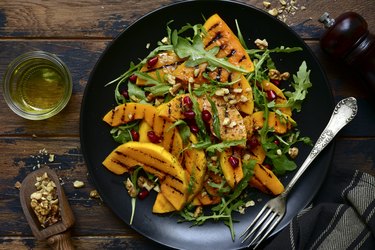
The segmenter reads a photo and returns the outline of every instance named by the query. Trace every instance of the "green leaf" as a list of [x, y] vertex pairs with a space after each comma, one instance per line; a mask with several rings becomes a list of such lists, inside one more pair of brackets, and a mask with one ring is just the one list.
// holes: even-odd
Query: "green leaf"
[[210, 152], [214, 152], [216, 151], [221, 152], [226, 149], [230, 147], [241, 145], [245, 145], [246, 143], [246, 139], [242, 139], [240, 140], [222, 141], [221, 143], [213, 144], [206, 148], [206, 151]]
[[130, 134], [131, 129], [138, 130], [139, 121], [135, 121], [128, 124], [115, 127], [110, 130], [110, 133], [115, 141], [118, 143], [122, 144], [132, 140], [131, 132]]
[[183, 141], [184, 144], [187, 144], [189, 138], [191, 133], [188, 124], [183, 120], [177, 120], [173, 125], [168, 128], [168, 131], [173, 128], [177, 126], [181, 137]]
[[145, 91], [139, 87], [137, 85], [130, 82], [128, 82], [128, 93], [131, 99], [135, 98], [134, 97], [140, 100], [146, 100], [146, 98]]
[[170, 90], [171, 86], [163, 84], [164, 85], [158, 85], [150, 87], [145, 87], [144, 90], [149, 92], [153, 94], [155, 96], [163, 96], [168, 93], [169, 93], [169, 88]]
[[155, 79], [148, 74], [144, 72], [142, 72], [138, 71], [134, 73], [136, 76], [146, 81], [145, 85], [149, 86], [150, 85], [162, 85], [166, 83], [162, 82], [161, 82]]
[[305, 61], [303, 61], [296, 75], [293, 75], [293, 79], [294, 81], [292, 84], [293, 89], [294, 87], [294, 92], [285, 92], [285, 94], [288, 98], [288, 100], [287, 105], [298, 112], [302, 111], [301, 110], [301, 105], [303, 101], [306, 97], [308, 92], [308, 89], [313, 85], [310, 81], [310, 70], [307, 70], [307, 66]]
[[218, 51], [218, 47], [208, 51], [205, 50], [201, 36], [199, 34], [194, 36], [192, 45], [188, 39], [178, 36], [177, 31], [173, 31], [172, 36], [172, 43], [174, 47], [176, 54], [181, 58], [188, 58], [185, 64], [189, 67], [193, 67], [199, 64], [206, 62], [213, 66], [218, 67], [222, 67], [230, 71], [237, 71], [243, 73], [249, 73], [248, 71], [242, 68], [236, 66], [230, 63], [222, 58], [216, 58], [215, 56]]
[[219, 140], [221, 140], [220, 123], [220, 121], [217, 108], [215, 103], [213, 102], [211, 98], [207, 96], [207, 100], [208, 100], [211, 106], [212, 115], [213, 123], [213, 129], [216, 136]]

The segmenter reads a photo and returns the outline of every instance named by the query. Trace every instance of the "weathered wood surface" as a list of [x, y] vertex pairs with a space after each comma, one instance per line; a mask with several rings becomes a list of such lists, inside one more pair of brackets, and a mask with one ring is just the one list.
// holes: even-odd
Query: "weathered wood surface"
[[[56, 170], [64, 183], [64, 188], [77, 220], [72, 232], [73, 242], [78, 249], [155, 249], [158, 245], [141, 236], [118, 219], [105, 204], [98, 199], [89, 198], [90, 191], [94, 189], [90, 181], [80, 148], [79, 135], [79, 121], [80, 107], [84, 90], [91, 71], [101, 53], [113, 38], [141, 16], [160, 7], [179, 1], [165, 0], [144, 0], [114, 1], [84, 0], [71, 1], [3, 0], [0, 4], [0, 77], [2, 78], [8, 64], [12, 59], [26, 51], [39, 49], [57, 54], [68, 66], [72, 73], [74, 85], [72, 97], [67, 107], [58, 115], [45, 121], [29, 121], [17, 116], [10, 111], [2, 97], [0, 101], [0, 249], [48, 249], [44, 242], [36, 242], [23, 215], [19, 200], [19, 190], [14, 187], [15, 183], [24, 179], [27, 174], [40, 165], [47, 165]], [[359, 112], [355, 120], [338, 135], [331, 170], [356, 169], [375, 175], [374, 153], [375, 147], [375, 105], [373, 96], [362, 86], [363, 82], [353, 71], [333, 62], [320, 51], [318, 40], [324, 29], [317, 20], [323, 11], [329, 11], [333, 18], [348, 10], [355, 11], [364, 16], [368, 22], [370, 31], [375, 34], [375, 6], [373, 0], [352, 1], [348, 0], [335, 1], [315, 0], [317, 1], [299, 0], [298, 4], [307, 8], [303, 11], [297, 11], [295, 15], [288, 15], [287, 22], [299, 35], [305, 39], [318, 58], [327, 74], [335, 100], [339, 100], [347, 96], [355, 96], [359, 103]], [[263, 9], [262, 1], [249, 0], [241, 2]], [[73, 180], [83, 180], [86, 185], [81, 189], [74, 189]], [[54, 162], [49, 162], [49, 154], [55, 155]], [[269, 1], [274, 4], [279, 1]]]

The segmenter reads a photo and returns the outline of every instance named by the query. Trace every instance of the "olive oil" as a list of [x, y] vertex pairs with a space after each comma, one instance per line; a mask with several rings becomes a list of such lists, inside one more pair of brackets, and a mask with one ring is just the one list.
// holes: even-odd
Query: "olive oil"
[[63, 99], [66, 85], [59, 69], [50, 62], [44, 59], [39, 59], [37, 58], [23, 63], [16, 68], [16, 72], [22, 72], [22, 75], [16, 76], [14, 80], [18, 82], [10, 92], [10, 93], [16, 104], [20, 106], [23, 109], [33, 113], [44, 113], [56, 107]]
[[70, 97], [72, 90], [71, 76], [65, 64], [53, 55], [45, 52], [34, 52], [34, 54], [29, 53], [25, 56], [21, 56], [21, 59], [15, 63], [11, 64], [10, 68], [5, 77], [4, 92], [9, 107], [18, 114], [26, 118], [36, 120], [44, 119], [52, 116], [64, 108]]

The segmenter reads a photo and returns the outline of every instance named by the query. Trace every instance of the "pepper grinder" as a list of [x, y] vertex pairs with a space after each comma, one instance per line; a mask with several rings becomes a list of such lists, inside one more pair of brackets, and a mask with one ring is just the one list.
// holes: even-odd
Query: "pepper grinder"
[[320, 45], [323, 51], [337, 60], [345, 62], [347, 66], [351, 67], [358, 71], [362, 76], [369, 88], [375, 93], [375, 36], [368, 31], [368, 25], [364, 18], [355, 12], [346, 12], [334, 19], [330, 18], [328, 13], [324, 13], [320, 18], [319, 21], [324, 24], [327, 29], [320, 40]]

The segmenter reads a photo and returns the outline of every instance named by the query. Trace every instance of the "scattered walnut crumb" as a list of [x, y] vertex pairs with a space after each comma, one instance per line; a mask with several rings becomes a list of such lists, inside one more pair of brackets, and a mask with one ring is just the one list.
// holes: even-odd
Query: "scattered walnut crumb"
[[97, 190], [91, 190], [89, 195], [90, 197], [91, 198], [100, 199], [100, 196]]
[[266, 39], [260, 40], [262, 39], [256, 39], [254, 42], [257, 47], [262, 50], [264, 50], [268, 48], [268, 43]]
[[299, 152], [299, 149], [296, 147], [291, 147], [293, 148], [289, 148], [288, 153], [292, 159], [294, 159], [298, 156]]
[[278, 14], [278, 9], [274, 8], [270, 10], [267, 12], [271, 15], [276, 17]]
[[76, 188], [81, 188], [85, 186], [84, 182], [77, 180], [73, 182], [73, 186]]
[[[299, 10], [302, 11], [306, 10], [308, 8], [305, 6], [300, 6], [298, 2], [298, 0], [281, 0], [275, 1], [277, 0], [273, 1], [263, 1], [263, 7], [268, 10], [268, 13], [276, 17], [280, 20], [286, 23], [288, 19], [289, 16], [294, 16]], [[271, 9], [270, 10], [272, 4], [273, 8]]]
[[20, 189], [22, 185], [21, 182], [17, 181], [14, 186], [16, 189]]
[[267, 1], [263, 1], [263, 5], [265, 8], [269, 8], [271, 5], [271, 3]]

